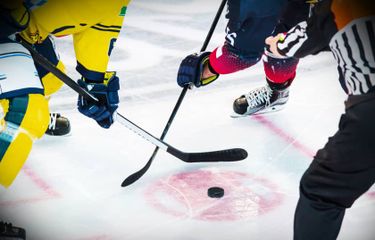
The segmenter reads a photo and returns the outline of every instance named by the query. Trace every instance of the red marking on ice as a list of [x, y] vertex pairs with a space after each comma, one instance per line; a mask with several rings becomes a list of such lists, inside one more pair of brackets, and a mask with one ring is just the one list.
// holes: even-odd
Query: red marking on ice
[[[173, 216], [181, 218], [189, 218], [207, 221], [232, 221], [260, 216], [272, 210], [281, 204], [283, 198], [283, 194], [279, 193], [276, 185], [265, 179], [252, 176], [246, 173], [229, 171], [221, 172], [206, 170], [197, 170], [199, 171], [181, 173], [158, 181], [148, 187], [145, 193], [146, 200], [154, 207], [160, 211]], [[224, 198], [211, 198], [207, 196], [207, 189], [213, 186], [218, 186], [223, 188], [225, 192]]]
[[44, 196], [36, 197], [21, 199], [9, 201], [6, 201], [0, 202], [0, 206], [2, 207], [7, 206], [13, 206], [25, 204], [29, 204], [38, 202], [57, 198], [61, 197], [62, 196], [58, 193], [40, 177], [29, 167], [25, 165], [22, 169], [23, 173], [28, 177], [29, 177], [32, 182], [42, 191], [47, 195]]
[[[294, 138], [285, 132], [277, 126], [263, 116], [259, 115], [253, 115], [252, 118], [269, 128], [272, 131], [287, 142], [291, 143], [295, 148], [299, 150], [307, 156], [311, 158], [315, 157], [315, 152], [310, 149], [302, 144]], [[375, 199], [375, 192], [370, 192], [365, 195]]]
[[373, 199], [375, 199], [375, 191], [373, 192], [368, 192], [367, 195], [368, 196]]
[[43, 197], [39, 197], [24, 199], [14, 200], [10, 201], [6, 201], [0, 202], [0, 207], [11, 207], [24, 204], [29, 204], [38, 202], [48, 200], [53, 198], [55, 197], [47, 196], [41, 196]]
[[300, 151], [312, 159], [315, 155], [316, 151], [314, 151], [307, 147], [301, 143], [277, 126], [263, 116], [259, 115], [255, 115], [251, 117], [260, 123], [264, 125], [268, 128], [273, 132]]
[[98, 236], [93, 236], [86, 238], [81, 238], [78, 240], [107, 240], [114, 239], [106, 235], [96, 235]]
[[43, 191], [49, 196], [52, 198], [56, 197], [60, 197], [60, 196], [57, 192], [53, 190], [51, 186], [50, 186], [41, 178], [30, 168], [26, 166], [24, 166], [22, 170], [32, 181], [35, 185]]

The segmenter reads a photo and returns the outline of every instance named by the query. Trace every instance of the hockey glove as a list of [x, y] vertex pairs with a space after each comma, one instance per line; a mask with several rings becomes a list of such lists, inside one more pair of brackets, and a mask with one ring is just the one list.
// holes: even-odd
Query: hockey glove
[[[219, 74], [217, 73], [211, 68], [209, 66], [209, 58], [210, 52], [203, 52], [199, 53], [195, 53], [187, 56], [181, 63], [178, 71], [177, 80], [178, 85], [182, 87], [193, 84], [197, 87], [203, 86], [208, 84], [212, 82], [218, 78]], [[208, 69], [216, 75], [206, 78], [202, 78], [205, 67], [209, 67]]]
[[115, 74], [115, 72], [106, 72], [103, 82], [96, 82], [90, 81], [83, 79], [78, 80], [78, 84], [83, 88], [87, 90], [100, 101], [96, 102], [88, 100], [81, 96], [78, 97], [78, 110], [83, 114], [88, 117], [92, 118], [97, 121], [100, 126], [104, 128], [109, 128], [114, 121], [114, 117], [119, 101], [118, 91], [120, 88], [119, 82], [119, 78]]

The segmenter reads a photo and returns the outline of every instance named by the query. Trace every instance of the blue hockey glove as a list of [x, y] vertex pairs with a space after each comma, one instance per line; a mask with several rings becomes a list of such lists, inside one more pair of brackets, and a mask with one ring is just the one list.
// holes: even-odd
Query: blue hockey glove
[[87, 90], [100, 101], [98, 102], [94, 102], [86, 99], [81, 96], [78, 97], [78, 110], [83, 114], [88, 117], [92, 118], [97, 121], [100, 126], [104, 128], [109, 128], [114, 121], [114, 116], [118, 107], [119, 100], [118, 91], [120, 89], [119, 80], [115, 72], [106, 72], [104, 81], [99, 83], [86, 81], [83, 79], [78, 80], [79, 85]]
[[[209, 58], [210, 52], [202, 52], [200, 53], [195, 53], [187, 56], [181, 63], [178, 71], [177, 80], [178, 85], [182, 87], [193, 84], [197, 87], [203, 86], [209, 84], [215, 80], [220, 76], [213, 69], [209, 67], [209, 62]], [[203, 78], [203, 72], [206, 65], [210, 70], [214, 74], [216, 75], [207, 78]]]

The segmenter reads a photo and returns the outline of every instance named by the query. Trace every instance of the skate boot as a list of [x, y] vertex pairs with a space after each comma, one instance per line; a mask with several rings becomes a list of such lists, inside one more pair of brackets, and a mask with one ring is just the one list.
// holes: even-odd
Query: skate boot
[[17, 227], [13, 226], [11, 223], [7, 223], [0, 221], [0, 240], [25, 240], [26, 238], [26, 233], [24, 229]]
[[233, 105], [233, 109], [235, 113], [232, 117], [238, 117], [256, 114], [260, 114], [270, 112], [281, 110], [285, 105], [288, 100], [289, 96], [289, 85], [284, 88], [278, 88], [271, 86], [274, 85], [266, 84], [268, 85], [253, 90], [246, 94], [241, 96], [234, 101]]
[[47, 135], [56, 136], [61, 136], [66, 135], [71, 132], [69, 131], [71, 130], [70, 123], [68, 119], [62, 116], [58, 113], [50, 113], [50, 120], [48, 128], [46, 132]]

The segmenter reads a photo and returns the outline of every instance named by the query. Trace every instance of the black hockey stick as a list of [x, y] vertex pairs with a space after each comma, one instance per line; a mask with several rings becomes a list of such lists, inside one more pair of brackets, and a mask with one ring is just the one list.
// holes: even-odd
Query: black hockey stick
[[[243, 160], [247, 157], [247, 153], [244, 149], [238, 148], [217, 151], [209, 152], [205, 152], [191, 153], [183, 152], [173, 147], [161, 140], [155, 137], [129, 120], [120, 114], [118, 112], [116, 120], [123, 125], [148, 141], [167, 152], [185, 162], [209, 162], [224, 161], [226, 162]], [[22, 40], [21, 43], [25, 48], [29, 50], [35, 62], [42, 67], [53, 74], [70, 87], [79, 94], [89, 100], [97, 102], [99, 101], [87, 91], [79, 86], [76, 82], [56, 67], [48, 60], [36, 51], [32, 46]]]
[[[130, 175], [122, 182], [121, 186], [124, 187], [130, 185], [139, 179], [147, 172], [153, 161], [153, 160], [158, 152], [159, 148], [160, 147], [156, 147], [153, 152], [150, 158], [144, 167], [139, 170], [136, 172]], [[172, 112], [170, 117], [166, 125], [160, 138], [163, 141], [168, 131], [183, 100], [189, 87], [188, 85], [183, 88], [183, 89]], [[221, 15], [227, 0], [223, 0], [220, 5], [212, 24], [201, 49], [201, 52], [205, 51], [215, 29], [219, 19]]]

